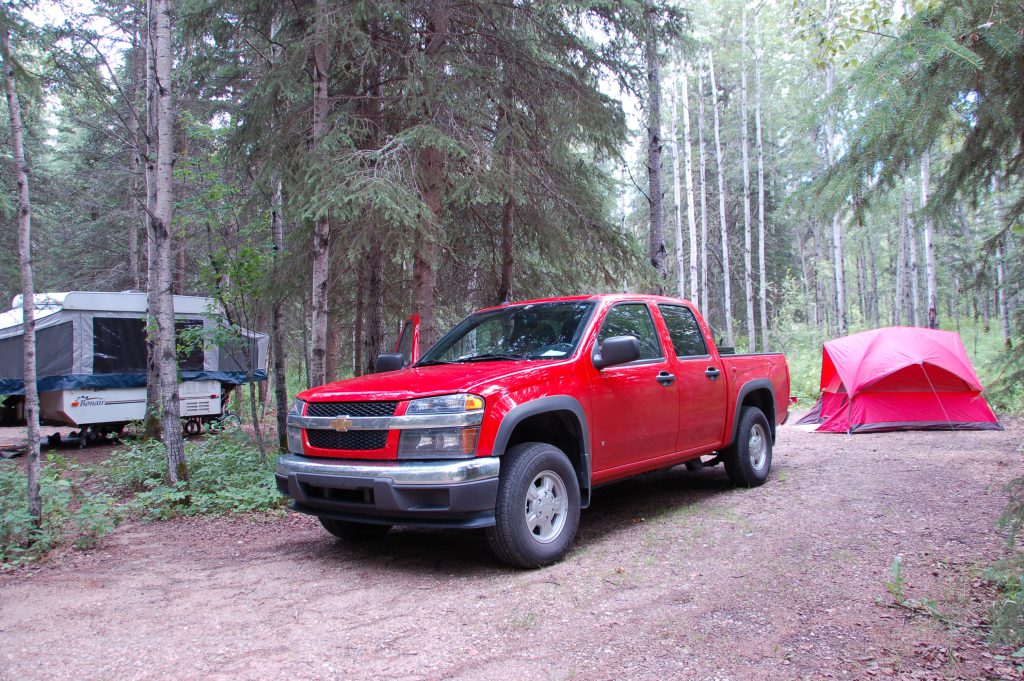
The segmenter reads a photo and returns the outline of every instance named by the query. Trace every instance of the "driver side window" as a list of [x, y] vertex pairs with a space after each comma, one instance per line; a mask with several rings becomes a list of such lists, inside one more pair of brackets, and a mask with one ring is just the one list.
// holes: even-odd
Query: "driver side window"
[[607, 314], [599, 331], [597, 342], [599, 347], [602, 342], [608, 338], [616, 336], [633, 336], [638, 339], [640, 347], [640, 360], [655, 359], [663, 357], [652, 318], [647, 305], [643, 303], [625, 303], [614, 306]]

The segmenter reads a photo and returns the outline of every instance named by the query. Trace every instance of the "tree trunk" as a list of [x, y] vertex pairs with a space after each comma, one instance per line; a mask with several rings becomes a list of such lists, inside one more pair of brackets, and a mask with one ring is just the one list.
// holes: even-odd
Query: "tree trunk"
[[[740, 130], [742, 167], [744, 218], [744, 282], [746, 321], [748, 340], [748, 352], [756, 352], [756, 332], [754, 312], [753, 270], [752, 261], [752, 223], [748, 121], [748, 98], [746, 53], [741, 46]], [[741, 11], [742, 21], [741, 45], [745, 45], [747, 38], [747, 18], [746, 3], [744, 3]]]
[[683, 143], [685, 180], [686, 184], [689, 246], [690, 294], [693, 302], [699, 309], [702, 299], [699, 295], [696, 215], [693, 179], [693, 169], [691, 141], [691, 127], [689, 103], [688, 76], [687, 62], [683, 61], [681, 70], [682, 80]]
[[764, 155], [762, 135], [762, 119], [761, 96], [762, 87], [761, 72], [761, 57], [759, 41], [759, 34], [755, 25], [755, 138], [758, 168], [758, 224], [759, 299], [761, 336], [761, 349], [766, 353], [769, 349], [768, 336], [767, 291], [766, 237], [767, 231], [765, 193]]
[[157, 318], [157, 353], [159, 361], [162, 409], [162, 428], [167, 460], [169, 478], [172, 484], [189, 479], [184, 452], [178, 395], [178, 381], [171, 268], [173, 200], [172, 167], [174, 156], [172, 83], [171, 74], [172, 55], [170, 14], [167, 0], [153, 0], [155, 49], [155, 70], [157, 93], [156, 126], [157, 135], [156, 196], [153, 229], [157, 239], [158, 281], [159, 310]]
[[362, 368], [363, 373], [373, 373], [376, 357], [384, 350], [385, 338], [384, 311], [384, 255], [383, 248], [379, 241], [373, 241], [365, 263], [366, 273], [366, 281], [363, 287], [364, 295], [363, 309], [365, 317], [363, 327], [363, 348], [362, 353], [364, 364]]
[[686, 298], [686, 285], [685, 255], [682, 240], [682, 210], [681, 183], [679, 157], [679, 142], [677, 134], [678, 124], [677, 95], [676, 89], [673, 85], [670, 98], [670, 122], [671, 146], [670, 152], [673, 172], [674, 220], [674, 226], [677, 293], [680, 298]]
[[[311, 336], [310, 371], [311, 379], [315, 385], [324, 384], [327, 378], [327, 346], [329, 322], [328, 318], [330, 247], [330, 217], [326, 212], [315, 217], [311, 258]], [[313, 88], [312, 125], [312, 136], [311, 145], [316, 156], [323, 153], [323, 139], [326, 133], [329, 103], [328, 90], [329, 49], [327, 20], [328, 0], [317, 0], [315, 11], [315, 37], [311, 55]]]
[[[845, 336], [847, 332], [847, 311], [845, 281], [845, 266], [841, 209], [837, 209], [833, 215], [832, 222], [832, 235], [835, 303], [835, 316], [836, 330], [839, 336]], [[832, 137], [835, 133], [835, 115], [830, 106], [826, 122], [824, 145], [827, 166], [832, 166], [834, 159]], [[829, 96], [834, 91], [834, 65], [829, 64], [826, 69], [826, 92]], [[831, 14], [830, 8], [827, 13]]]
[[504, 204], [502, 214], [502, 235], [501, 250], [502, 260], [497, 299], [494, 304], [500, 304], [511, 300], [511, 283], [514, 249], [514, 197], [509, 193]]
[[925, 258], [927, 310], [928, 328], [939, 329], [935, 255], [934, 246], [933, 223], [927, 207], [930, 190], [930, 151], [926, 150], [922, 157], [920, 170], [921, 174], [921, 207], [923, 215], [923, 231]]
[[[287, 450], [287, 413], [289, 408], [288, 399], [285, 344], [286, 340], [282, 298], [275, 293], [272, 309], [271, 324], [271, 344], [273, 348], [273, 376], [278, 446], [282, 451]], [[279, 178], [275, 183], [274, 194], [272, 200], [272, 212], [271, 227], [274, 250], [273, 265], [275, 281], [280, 275], [281, 262], [284, 253], [283, 184]]]
[[[1007, 289], [1006, 284], [1005, 261], [1006, 247], [1008, 235], [1000, 235], [996, 242], [995, 255], [996, 281], [996, 295], [1005, 349], [1012, 350], [1012, 340]], [[1001, 191], [1001, 178], [997, 175], [993, 178], [994, 220], [998, 229], [1002, 232], [1003, 210]]]
[[128, 215], [128, 276], [132, 289], [138, 291], [142, 289], [141, 279], [139, 225], [131, 216], [144, 216], [144, 211], [139, 210], [140, 202], [140, 187], [139, 174], [142, 149], [139, 127], [139, 117], [135, 109], [139, 91], [143, 83], [145, 71], [145, 54], [139, 43], [140, 37], [137, 27], [132, 37], [132, 46], [128, 52], [127, 65], [131, 77], [126, 115], [129, 129], [128, 188], [126, 199], [126, 211]]
[[706, 155], [704, 136], [705, 104], [703, 69], [698, 68], [698, 135], [700, 195], [701, 228], [700, 241], [700, 286], [699, 301], [707, 308], [709, 303], [708, 290], [708, 248], [709, 230], [707, 210]]
[[907, 205], [906, 209], [907, 219], [907, 242], [908, 262], [907, 275], [909, 287], [909, 306], [908, 317], [913, 326], [920, 326], [919, 287], [919, 278], [917, 252], [917, 228], [915, 223], [910, 217], [910, 197], [904, 193], [903, 198]]
[[664, 240], [664, 216], [661, 163], [662, 140], [661, 135], [661, 103], [660, 58], [657, 52], [657, 46], [653, 39], [649, 39], [645, 46], [645, 57], [647, 72], [648, 93], [647, 112], [647, 164], [649, 184], [648, 198], [650, 214], [649, 243], [649, 258], [656, 275], [655, 293], [663, 294], [667, 277], [666, 258], [666, 250]]
[[153, 4], [147, 0], [146, 33], [146, 136], [145, 163], [146, 203], [147, 265], [147, 375], [146, 410], [143, 427], [145, 439], [161, 439], [161, 401], [160, 364], [158, 354], [156, 327], [160, 303], [158, 273], [158, 243], [153, 217], [156, 213], [157, 182], [156, 177], [158, 147], [157, 136], [157, 110], [158, 88], [156, 74], [155, 17]]
[[[438, 147], [426, 146], [421, 148], [417, 159], [418, 183], [421, 199], [428, 210], [415, 237], [415, 249], [413, 261], [413, 286], [412, 295], [413, 311], [420, 315], [420, 335], [422, 347], [429, 347], [439, 338], [436, 311], [437, 266], [439, 258], [439, 244], [442, 233], [442, 216], [446, 153]], [[424, 56], [429, 64], [436, 66], [443, 47], [447, 43], [452, 9], [447, 0], [437, 0], [426, 18]], [[435, 100], [428, 104], [428, 118], [431, 123], [438, 123], [443, 110], [443, 102]]]
[[713, 59], [713, 54], [708, 52], [713, 110], [715, 147], [718, 172], [720, 230], [722, 251], [722, 264], [724, 303], [724, 312], [726, 328], [726, 345], [733, 346], [732, 310], [731, 303], [728, 231], [726, 213], [726, 192], [724, 158], [720, 136], [720, 104]]
[[41, 463], [39, 427], [39, 402], [36, 371], [36, 346], [34, 284], [32, 268], [31, 233], [31, 208], [29, 174], [30, 170], [25, 156], [23, 122], [11, 54], [9, 29], [5, 26], [0, 29], [0, 53], [5, 81], [18, 195], [18, 245], [22, 298], [24, 413], [26, 421], [27, 448], [27, 496], [29, 512], [37, 528], [42, 523], [42, 500], [40, 490]]
[[898, 221], [899, 232], [896, 263], [894, 289], [894, 298], [892, 320], [893, 325], [898, 326], [903, 325], [906, 295], [906, 238], [907, 234], [905, 208], [905, 204], [901, 197]]

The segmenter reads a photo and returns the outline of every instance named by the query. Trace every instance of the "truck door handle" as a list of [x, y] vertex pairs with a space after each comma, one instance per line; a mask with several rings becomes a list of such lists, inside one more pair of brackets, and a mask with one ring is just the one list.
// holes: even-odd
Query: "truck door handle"
[[707, 368], [705, 372], [705, 376], [710, 380], [714, 381], [721, 375], [721, 371], [717, 368], [713, 366]]
[[662, 371], [657, 375], [656, 379], [660, 384], [664, 386], [668, 386], [675, 381], [675, 376], [667, 371]]

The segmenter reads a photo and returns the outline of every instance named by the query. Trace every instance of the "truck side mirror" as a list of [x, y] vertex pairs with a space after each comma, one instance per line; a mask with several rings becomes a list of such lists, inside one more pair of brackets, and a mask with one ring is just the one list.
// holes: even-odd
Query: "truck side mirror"
[[382, 353], [376, 358], [375, 367], [375, 373], [395, 371], [402, 369], [405, 365], [405, 359], [402, 353]]
[[640, 348], [638, 339], [633, 336], [614, 336], [606, 339], [600, 346], [599, 353], [594, 356], [593, 361], [594, 365], [598, 370], [634, 361], [640, 358]]

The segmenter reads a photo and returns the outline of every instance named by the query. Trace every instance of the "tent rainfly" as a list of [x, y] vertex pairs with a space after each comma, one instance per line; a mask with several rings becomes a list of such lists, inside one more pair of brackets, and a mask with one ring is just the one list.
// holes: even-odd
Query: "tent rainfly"
[[1002, 430], [1001, 426], [981, 393], [983, 389], [957, 333], [914, 327], [891, 327], [868, 331], [829, 341], [824, 344], [820, 384], [822, 394], [812, 410], [798, 424], [820, 424], [817, 431], [854, 433], [893, 430], [932, 429], [967, 430]]

